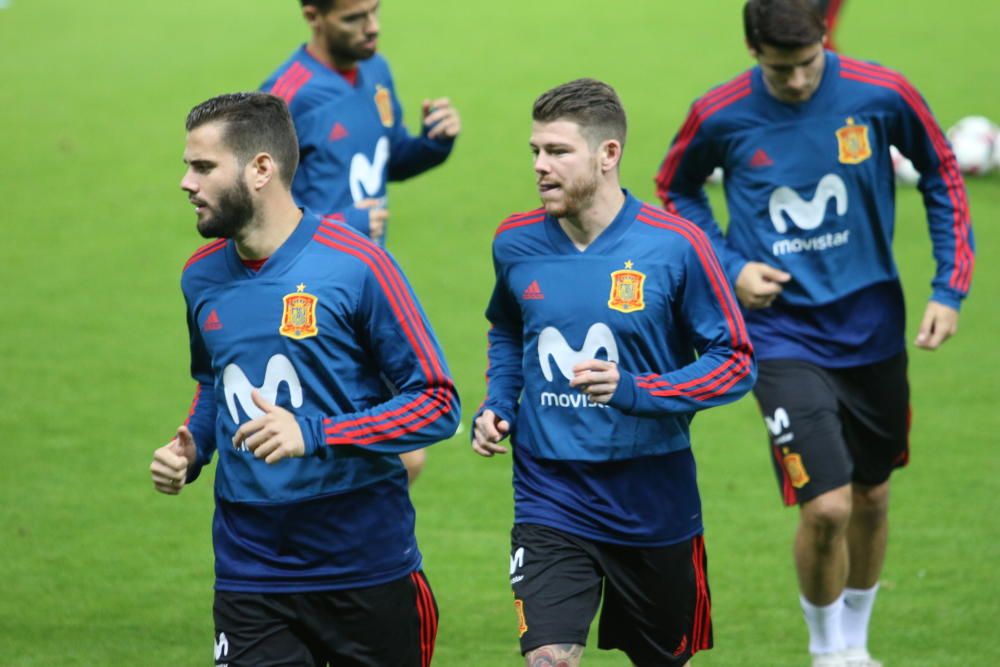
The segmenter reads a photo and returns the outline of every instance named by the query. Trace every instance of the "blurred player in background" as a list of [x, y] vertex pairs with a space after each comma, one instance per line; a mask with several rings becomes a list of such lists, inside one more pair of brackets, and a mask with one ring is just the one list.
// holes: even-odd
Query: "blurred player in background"
[[755, 372], [753, 355], [736, 301], [706, 236], [691, 223], [637, 200], [619, 185], [619, 165], [626, 136], [626, 115], [614, 90], [599, 81], [583, 78], [547, 91], [534, 103], [531, 143], [542, 208], [508, 218], [499, 228], [492, 248], [497, 281], [489, 304], [488, 395], [474, 421], [473, 450], [486, 457], [507, 451], [500, 441], [510, 433], [514, 452], [515, 524], [511, 534], [510, 575], [520, 622], [521, 650], [529, 666], [579, 665], [592, 619], [603, 599], [598, 647], [622, 650], [637, 665], [685, 665], [692, 654], [713, 645], [701, 509], [688, 427], [696, 411], [736, 400], [751, 388]]
[[[311, 29], [310, 41], [296, 50], [262, 85], [262, 89], [286, 100], [292, 115], [300, 144], [300, 165], [291, 189], [297, 203], [331, 219], [342, 221], [384, 245], [388, 215], [386, 183], [415, 176], [445, 161], [460, 130], [460, 116], [447, 98], [423, 101], [420, 136], [411, 136], [403, 122], [403, 111], [397, 97], [388, 62], [377, 52], [380, 0], [301, 0], [302, 14]], [[403, 457], [413, 481], [424, 465], [424, 450], [417, 450]]]
[[[889, 144], [897, 145], [924, 174], [920, 180], [937, 269], [916, 340], [917, 348], [935, 350], [956, 331], [960, 304], [969, 290], [975, 256], [966, 192], [953, 155], [925, 100], [904, 77], [890, 69], [823, 51], [824, 19], [810, 0], [751, 0], [744, 7], [745, 37], [757, 66], [695, 100], [655, 179], [666, 209], [693, 220], [710, 235], [742, 305], [761, 366], [755, 393], [770, 434], [771, 454], [784, 503], [801, 507], [794, 552], [800, 590], [815, 666], [875, 666], [867, 650], [868, 624], [886, 551], [890, 474], [908, 462], [909, 401], [903, 293], [891, 249], [895, 217], [894, 180]], [[716, 222], [702, 187], [707, 174], [721, 165], [730, 219], [725, 235]]]
[[[451, 437], [459, 421], [458, 398], [434, 335], [402, 273], [387, 253], [360, 234], [295, 206], [290, 190], [298, 153], [293, 125], [284, 101], [261, 92], [217, 96], [195, 107], [187, 117], [186, 172], [180, 185], [196, 208], [198, 231], [207, 238], [219, 238], [193, 254], [182, 275], [191, 346], [191, 371], [199, 386], [188, 418], [173, 441], [155, 451], [151, 471], [156, 490], [177, 495], [218, 452], [214, 517], [216, 665], [393, 665], [424, 667], [429, 664], [437, 629], [437, 607], [422, 569], [406, 475], [397, 454]], [[386, 379], [397, 389], [388, 393]]]

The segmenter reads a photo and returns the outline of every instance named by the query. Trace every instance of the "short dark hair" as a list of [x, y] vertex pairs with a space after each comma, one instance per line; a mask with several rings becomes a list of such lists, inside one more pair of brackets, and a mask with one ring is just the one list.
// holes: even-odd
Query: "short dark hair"
[[758, 52], [763, 45], [784, 49], [798, 49], [821, 42], [826, 31], [825, 21], [817, 3], [813, 0], [748, 0], [743, 11], [744, 30], [747, 43]]
[[336, 0], [301, 0], [301, 7], [309, 6], [313, 6], [321, 13], [326, 13], [332, 9], [336, 5]]
[[222, 139], [244, 165], [256, 155], [263, 152], [268, 153], [276, 161], [281, 181], [290, 188], [298, 164], [299, 150], [294, 125], [284, 100], [270, 94], [259, 92], [242, 92], [216, 96], [194, 107], [187, 116], [185, 127], [188, 132], [211, 122], [218, 122], [223, 124]]
[[610, 85], [591, 78], [580, 78], [558, 86], [544, 93], [535, 100], [533, 107], [533, 120], [539, 122], [553, 122], [559, 120], [569, 120], [577, 123], [581, 127], [581, 132], [592, 145], [608, 139], [617, 140], [624, 148], [627, 132], [627, 123], [625, 111], [615, 91]]

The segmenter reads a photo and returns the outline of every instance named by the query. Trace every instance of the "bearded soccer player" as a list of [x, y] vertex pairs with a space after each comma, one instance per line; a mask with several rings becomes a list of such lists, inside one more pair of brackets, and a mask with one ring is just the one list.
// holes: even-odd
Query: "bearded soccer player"
[[217, 240], [194, 252], [182, 274], [191, 349], [191, 371], [198, 384], [188, 420], [171, 442], [155, 451], [151, 471], [155, 489], [167, 494], [181, 493], [218, 451], [214, 517], [216, 663], [238, 665], [401, 665], [427, 667], [436, 637], [437, 607], [422, 568], [405, 472], [397, 454], [451, 437], [459, 421], [459, 401], [438, 344], [409, 285], [391, 256], [362, 235], [296, 207], [290, 189], [298, 157], [294, 127], [283, 100], [261, 92], [218, 96], [195, 107], [187, 117], [186, 172], [180, 185], [196, 208], [198, 231]]
[[696, 411], [736, 400], [750, 389], [755, 375], [754, 357], [736, 301], [708, 239], [694, 224], [639, 201], [619, 185], [619, 166], [626, 137], [626, 114], [611, 86], [583, 78], [549, 90], [535, 101], [530, 142], [542, 208], [509, 217], [498, 229], [492, 249], [497, 281], [486, 313], [489, 323], [488, 395], [474, 421], [473, 450], [485, 458], [508, 451], [501, 442], [509, 433], [513, 445], [515, 517], [511, 538], [511, 581], [520, 622], [520, 645], [528, 666], [580, 664], [590, 624], [603, 600], [598, 647], [622, 650], [637, 665], [684, 665], [692, 655], [713, 645], [702, 518], [688, 427]]
[[322, 215], [337, 218], [382, 243], [388, 216], [386, 182], [406, 179], [440, 164], [448, 157], [461, 127], [459, 115], [446, 97], [423, 102], [420, 136], [411, 136], [403, 123], [403, 111], [397, 97], [389, 64], [378, 52], [380, 0], [301, 0], [302, 14], [311, 31], [310, 41], [296, 50], [264, 83], [261, 89], [284, 99], [290, 108], [300, 142], [301, 162], [291, 190], [298, 203]]
[[[301, 162], [291, 189], [297, 202], [321, 215], [346, 223], [383, 245], [389, 216], [386, 182], [407, 179], [442, 163], [449, 155], [460, 129], [460, 117], [447, 97], [423, 101], [421, 136], [411, 136], [402, 121], [403, 111], [397, 97], [388, 62], [377, 52], [380, 0], [301, 0], [302, 14], [311, 31], [310, 41], [299, 48], [265, 81], [261, 89], [284, 99], [290, 108], [299, 139]], [[425, 450], [415, 450], [402, 455], [412, 483], [425, 465]]]
[[[754, 391], [770, 435], [770, 453], [784, 503], [800, 507], [794, 554], [813, 665], [864, 667], [879, 665], [868, 652], [868, 625], [886, 552], [890, 474], [908, 462], [909, 403], [903, 293], [891, 249], [895, 216], [894, 177], [888, 145], [895, 144], [917, 167], [937, 267], [915, 343], [919, 349], [935, 350], [956, 332], [960, 305], [969, 290], [974, 261], [974, 244], [965, 189], [950, 148], [922, 95], [900, 74], [882, 66], [823, 51], [824, 19], [809, 0], [752, 0], [744, 7], [745, 40], [757, 66], [695, 101], [655, 180], [666, 209], [690, 219], [709, 233], [743, 306], [761, 369]], [[716, 223], [701, 185], [716, 166], [722, 166], [730, 221], [725, 235]]]

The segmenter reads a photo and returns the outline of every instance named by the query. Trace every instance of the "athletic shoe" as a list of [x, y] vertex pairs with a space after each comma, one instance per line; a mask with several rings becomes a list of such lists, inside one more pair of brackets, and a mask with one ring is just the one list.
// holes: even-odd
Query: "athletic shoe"
[[841, 654], [846, 661], [844, 664], [848, 667], [883, 667], [883, 663], [872, 658], [866, 649], [860, 648], [852, 648], [845, 651]]
[[834, 652], [836, 653], [822, 654], [812, 654], [812, 667], [848, 667], [849, 664], [846, 660], [843, 652]]

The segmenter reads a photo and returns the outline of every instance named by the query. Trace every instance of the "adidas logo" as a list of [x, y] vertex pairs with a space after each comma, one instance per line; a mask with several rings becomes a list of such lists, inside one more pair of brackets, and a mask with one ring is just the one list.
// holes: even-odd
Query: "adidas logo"
[[348, 136], [348, 132], [344, 126], [340, 122], [336, 122], [328, 136], [329, 141], [336, 141], [344, 138]]
[[522, 298], [526, 300], [537, 300], [544, 299], [544, 295], [537, 281], [537, 280], [531, 282], [522, 294]]
[[763, 149], [757, 149], [753, 155], [749, 163], [751, 167], [756, 168], [771, 166], [775, 163], [773, 161]]
[[202, 327], [202, 331], [213, 331], [222, 329], [223, 325], [215, 309], [212, 309]]

